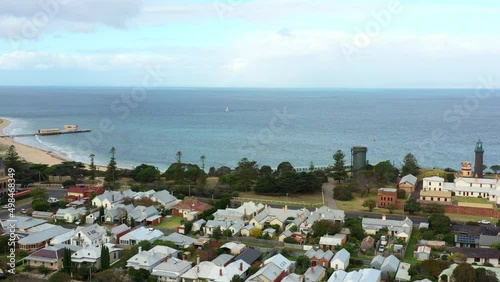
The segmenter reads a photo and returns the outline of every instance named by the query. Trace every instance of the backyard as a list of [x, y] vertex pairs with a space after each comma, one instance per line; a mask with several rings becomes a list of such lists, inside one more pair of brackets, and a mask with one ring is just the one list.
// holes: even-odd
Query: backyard
[[157, 228], [176, 229], [177, 227], [181, 225], [181, 221], [183, 220], [183, 217], [179, 216], [172, 216], [170, 217], [166, 216], [168, 217], [163, 217], [163, 221], [153, 227]]

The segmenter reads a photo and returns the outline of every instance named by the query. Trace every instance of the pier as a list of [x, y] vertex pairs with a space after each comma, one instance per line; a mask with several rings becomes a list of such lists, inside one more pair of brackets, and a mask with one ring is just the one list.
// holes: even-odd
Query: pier
[[81, 130], [65, 131], [61, 131], [49, 133], [34, 133], [22, 134], [4, 135], [0, 135], [0, 138], [10, 138], [23, 137], [42, 136], [58, 135], [63, 134], [68, 134], [85, 133], [92, 132], [92, 130], [88, 129], [83, 129]]

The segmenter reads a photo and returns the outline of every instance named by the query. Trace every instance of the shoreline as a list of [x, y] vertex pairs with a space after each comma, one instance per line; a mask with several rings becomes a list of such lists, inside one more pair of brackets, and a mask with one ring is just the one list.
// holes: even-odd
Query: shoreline
[[[21, 143], [16, 141], [12, 138], [0, 138], [0, 145], [10, 146], [13, 145], [15, 146], [18, 153], [21, 158], [29, 162], [37, 164], [46, 164], [50, 166], [52, 165], [59, 164], [66, 162], [75, 161], [68, 158], [63, 157], [54, 152]], [[4, 135], [4, 129], [12, 123], [9, 120], [0, 118], [0, 135]], [[96, 169], [100, 171], [105, 171], [106, 167], [104, 166], [96, 165]], [[84, 163], [87, 168], [89, 167], [89, 163]]]

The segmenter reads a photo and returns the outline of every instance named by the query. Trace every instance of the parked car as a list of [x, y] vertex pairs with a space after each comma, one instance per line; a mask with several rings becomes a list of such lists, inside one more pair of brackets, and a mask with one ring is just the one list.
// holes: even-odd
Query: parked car
[[380, 252], [384, 252], [385, 251], [385, 247], [384, 246], [380, 246], [378, 250]]
[[80, 219], [79, 221], [78, 219], [75, 223], [76, 225], [80, 225], [81, 223]]
[[484, 220], [479, 221], [480, 224], [489, 224], [492, 222], [482, 219]]
[[380, 238], [381, 242], [381, 246], [386, 246], [388, 242], [387, 243], [387, 239], [386, 236], [381, 236], [381, 240]]
[[58, 199], [53, 197], [51, 197], [47, 200], [49, 203], [53, 203], [58, 202]]
[[26, 214], [27, 213], [27, 209], [23, 209], [25, 208], [21, 209], [21, 213]]

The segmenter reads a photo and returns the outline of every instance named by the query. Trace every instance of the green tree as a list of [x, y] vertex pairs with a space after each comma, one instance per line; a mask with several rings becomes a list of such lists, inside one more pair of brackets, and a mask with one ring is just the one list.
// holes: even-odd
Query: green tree
[[231, 282], [244, 282], [244, 279], [240, 277], [241, 276], [235, 274], [230, 281]]
[[216, 227], [212, 232], [212, 238], [216, 239], [214, 240], [218, 240], [223, 236], [223, 232], [222, 232], [220, 227]]
[[[497, 282], [499, 281], [497, 277], [496, 276], [495, 272], [494, 272], [490, 270], [485, 270], [487, 269], [480, 267], [482, 268], [477, 268], [475, 269], [476, 281], [485, 282]], [[493, 266], [492, 264], [490, 267]]]
[[57, 272], [48, 279], [49, 282], [64, 282], [71, 281], [71, 276], [69, 274], [62, 272]]
[[259, 170], [259, 176], [271, 176], [273, 171], [271, 167], [267, 165], [263, 165]]
[[394, 183], [399, 173], [398, 169], [392, 165], [392, 163], [388, 160], [386, 161], [380, 162], [374, 166], [374, 171], [378, 181], [379, 185], [379, 186], [383, 186], [388, 183]]
[[297, 257], [296, 262], [296, 266], [295, 273], [300, 275], [304, 274], [311, 265], [311, 263], [310, 258], [305, 255], [300, 255], [302, 256]]
[[94, 160], [95, 156], [96, 155], [92, 154], [89, 156], [90, 160], [90, 167], [89, 165], [90, 173], [90, 179], [93, 180], [95, 179], [96, 173], [96, 167], [94, 163]]
[[137, 282], [143, 282], [148, 280], [149, 276], [150, 275], [148, 270], [143, 269], [139, 269], [137, 270], [132, 267], [130, 267], [128, 271], [129, 276], [132, 281]]
[[352, 193], [352, 190], [346, 185], [339, 185], [333, 188], [333, 197], [335, 200], [344, 201], [349, 201], [353, 199], [354, 197]]
[[201, 170], [202, 169], [204, 172], [205, 170], [205, 162], [206, 158], [205, 155], [203, 155], [200, 157], [202, 164]]
[[103, 245], [101, 249], [101, 270], [106, 270], [110, 268], [110, 258], [109, 249], [105, 246]]
[[278, 166], [276, 171], [277, 175], [282, 175], [284, 173], [291, 172], [295, 172], [294, 168], [290, 162], [286, 161], [285, 162], [281, 162]]
[[71, 251], [69, 248], [65, 248], [64, 250], [63, 257], [63, 271], [67, 273], [71, 273], [72, 269], [71, 255]]
[[493, 174], [497, 174], [500, 170], [500, 165], [493, 165], [489, 168], [495, 173]]
[[333, 172], [333, 178], [340, 183], [340, 181], [344, 181], [347, 177], [347, 173], [345, 169], [345, 154], [341, 151], [343, 150], [337, 150], [333, 156], [334, 161]]
[[107, 170], [105, 176], [105, 180], [108, 181], [115, 182], [115, 181], [117, 177], [117, 164], [115, 159], [116, 149], [117, 148], [113, 147], [110, 150], [111, 158], [109, 163], [107, 167]]
[[313, 232], [313, 236], [315, 237], [319, 237], [323, 236], [327, 234], [333, 235], [341, 231], [341, 225], [331, 220], [320, 220], [313, 223], [313, 224], [311, 228]]
[[238, 180], [237, 185], [240, 190], [247, 191], [253, 186], [253, 182], [257, 179], [259, 171], [256, 161], [250, 161], [246, 158], [243, 158], [238, 164], [238, 166], [235, 171], [235, 174]]
[[393, 214], [394, 210], [396, 210], [399, 208], [393, 203], [391, 203], [385, 207], [388, 209], [390, 214]]
[[407, 212], [411, 215], [420, 211], [421, 211], [421, 207], [419, 202], [415, 199], [411, 198], [407, 200], [404, 206], [404, 212]]
[[427, 214], [444, 214], [445, 210], [443, 205], [436, 203], [431, 203], [422, 208], [422, 211]]
[[50, 269], [49, 270], [46, 266], [42, 265], [37, 268], [39, 272], [45, 276], [46, 275], [51, 272]]
[[14, 145], [10, 145], [6, 153], [5, 162], [6, 168], [11, 168], [15, 169], [16, 172], [18, 172], [21, 165], [21, 163], [19, 155], [15, 146]]
[[457, 282], [476, 282], [476, 275], [474, 269], [470, 264], [466, 263], [462, 263], [457, 266], [453, 272], [452, 277], [452, 281]]
[[363, 202], [362, 206], [368, 208], [368, 209], [371, 213], [375, 207], [376, 207], [377, 203], [374, 199], [368, 199]]
[[436, 234], [448, 234], [451, 230], [451, 222], [450, 218], [444, 215], [440, 214], [431, 214], [429, 217], [429, 228], [435, 231]]
[[36, 200], [47, 201], [49, 197], [49, 194], [46, 188], [36, 187], [31, 190], [31, 195], [34, 202]]
[[420, 167], [414, 155], [410, 153], [409, 153], [404, 157], [403, 161], [402, 172], [403, 175], [411, 174], [415, 176], [419, 175]]

